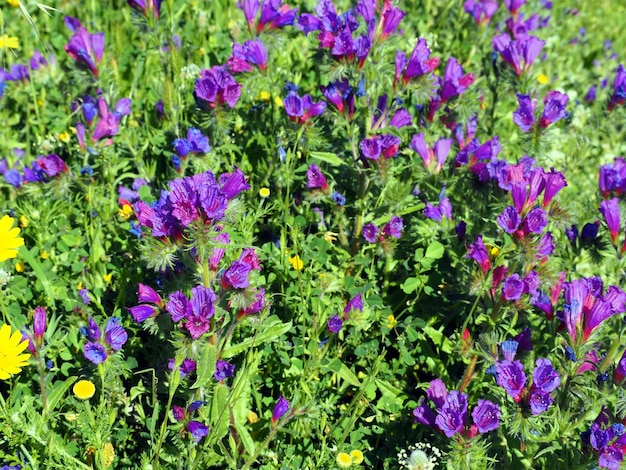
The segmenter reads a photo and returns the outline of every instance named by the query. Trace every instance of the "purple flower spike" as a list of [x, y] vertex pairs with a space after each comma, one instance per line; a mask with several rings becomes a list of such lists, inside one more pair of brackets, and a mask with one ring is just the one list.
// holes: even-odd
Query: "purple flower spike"
[[540, 128], [545, 128], [554, 123], [564, 118], [567, 114], [565, 110], [569, 100], [569, 98], [567, 94], [556, 91], [549, 91], [547, 95], [544, 99], [544, 111], [539, 123]]
[[529, 132], [535, 124], [535, 120], [534, 113], [536, 106], [535, 100], [531, 99], [530, 95], [525, 95], [517, 94], [519, 106], [518, 110], [513, 113], [513, 122], [524, 132]]
[[518, 78], [527, 71], [539, 55], [543, 46], [545, 45], [545, 41], [543, 41], [534, 36], [527, 35], [521, 36], [517, 39], [511, 40], [507, 33], [494, 37], [493, 42], [494, 49], [500, 54], [501, 58], [513, 68]]
[[485, 433], [497, 429], [500, 423], [499, 421], [501, 414], [498, 406], [490, 401], [480, 399], [482, 400], [478, 400], [477, 406], [472, 410], [472, 419], [477, 428], [480, 433]]
[[619, 234], [620, 228], [620, 219], [619, 198], [612, 198], [614, 199], [606, 200], [602, 201], [600, 205], [600, 211], [602, 214], [610, 231], [612, 243], [616, 245]]
[[281, 395], [274, 408], [272, 414], [272, 423], [275, 424], [288, 412], [290, 405], [289, 401]]
[[341, 329], [343, 325], [343, 321], [341, 319], [338, 315], [334, 315], [328, 320], [327, 327], [328, 331], [332, 333], [338, 333]]
[[625, 102], [626, 100], [626, 72], [622, 64], [620, 64], [616, 73], [613, 85], [613, 92], [608, 106], [608, 110], [612, 111], [616, 105], [617, 106]]

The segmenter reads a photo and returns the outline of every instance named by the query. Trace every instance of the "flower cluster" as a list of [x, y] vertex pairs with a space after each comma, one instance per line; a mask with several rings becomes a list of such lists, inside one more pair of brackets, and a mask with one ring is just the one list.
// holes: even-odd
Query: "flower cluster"
[[400, 239], [402, 234], [403, 226], [403, 219], [398, 216], [392, 216], [389, 222], [380, 230], [378, 226], [372, 223], [365, 224], [362, 230], [362, 234], [365, 240], [371, 243], [383, 242], [391, 237], [391, 238]]
[[[88, 130], [91, 134], [91, 141], [94, 143], [102, 140], [104, 146], [112, 144], [111, 138], [119, 133], [119, 124], [122, 118], [130, 113], [131, 109], [131, 100], [127, 98], [122, 98], [117, 101], [113, 110], [110, 109], [108, 104], [104, 97], [100, 96], [96, 99], [90, 96], [84, 96], [80, 106], [84, 120], [87, 126], [81, 122], [76, 124], [76, 133], [79, 145], [83, 151], [86, 149], [86, 134]], [[73, 104], [73, 108], [79, 107], [77, 104]]]
[[[50, 179], [68, 172], [68, 168], [65, 162], [56, 154], [51, 154], [44, 156], [39, 156], [32, 162], [30, 166], [25, 165], [20, 161], [24, 154], [22, 150], [16, 150], [16, 154], [18, 154], [19, 158], [10, 170], [5, 159], [0, 159], [0, 172], [7, 183], [17, 188], [21, 188], [25, 183], [45, 183], [50, 181]], [[23, 165], [21, 172], [18, 168]]]
[[196, 81], [194, 95], [199, 105], [204, 103], [208, 104], [210, 108], [220, 107], [225, 102], [230, 108], [234, 108], [238, 101], [240, 96], [242, 87], [227, 70], [225, 66], [219, 66], [215, 65], [210, 69], [201, 70], [200, 76]]
[[621, 422], [610, 424], [610, 417], [607, 409], [603, 407], [597, 418], [594, 421], [589, 429], [581, 434], [581, 438], [583, 445], [587, 450], [590, 447], [598, 453], [598, 464], [600, 468], [605, 468], [611, 470], [619, 470], [620, 467], [626, 453], [626, 438], [625, 427]]
[[[569, 98], [567, 94], [556, 91], [549, 91], [544, 99], [544, 108], [543, 113], [539, 120], [537, 129], [545, 129], [551, 124], [564, 118], [568, 115], [565, 110], [568, 103]], [[513, 122], [524, 132], [530, 132], [537, 124], [535, 117], [536, 104], [536, 100], [529, 95], [517, 94], [519, 104], [519, 108], [513, 114]]]
[[[294, 24], [296, 17], [297, 9], [290, 9], [288, 5], [282, 4], [282, 0], [261, 0], [261, 5], [258, 0], [242, 0], [237, 3], [237, 7], [243, 10], [248, 26], [249, 31], [258, 34], [264, 31], [268, 31]], [[260, 16], [257, 21], [258, 10], [260, 10]]]
[[550, 394], [560, 385], [560, 377], [554, 369], [550, 360], [545, 358], [537, 359], [535, 368], [532, 374], [532, 383], [526, 388], [527, 379], [523, 364], [515, 358], [520, 342], [513, 340], [507, 340], [500, 345], [504, 359], [496, 362], [495, 373], [497, 384], [504, 389], [509, 396], [517, 403], [530, 407], [532, 414], [537, 415], [547, 411], [554, 400]]
[[172, 406], [172, 412], [176, 421], [184, 423], [181, 431], [181, 435], [184, 435], [187, 431], [191, 436], [195, 443], [200, 442], [204, 437], [208, 435], [209, 430], [207, 426], [199, 421], [191, 419], [196, 411], [206, 403], [203, 401], [197, 401], [190, 403], [186, 410], [182, 407], [176, 405]]
[[415, 421], [436, 428], [450, 438], [457, 434], [470, 438], [499, 428], [501, 414], [498, 406], [488, 400], [479, 400], [472, 412], [473, 425], [467, 426], [467, 415], [468, 411], [467, 394], [455, 390], [447, 392], [445, 384], [439, 379], [432, 380], [426, 394], [435, 407], [436, 413], [427, 405], [424, 398], [413, 412]]
[[119, 351], [127, 341], [128, 335], [124, 328], [120, 324], [120, 319], [116, 317], [110, 317], [105, 326], [103, 336], [100, 328], [93, 318], [90, 317], [87, 328], [82, 328], [81, 331], [88, 340], [84, 347], [84, 354], [85, 358], [97, 365], [104, 362], [112, 352]]

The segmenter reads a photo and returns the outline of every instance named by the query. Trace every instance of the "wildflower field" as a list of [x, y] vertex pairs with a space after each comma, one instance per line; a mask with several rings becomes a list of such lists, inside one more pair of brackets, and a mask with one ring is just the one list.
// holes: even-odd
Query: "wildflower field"
[[618, 0], [574, 2], [542, 0], [62, 0], [51, 4], [25, 0], [0, 1], [0, 470], [19, 469], [479, 469], [626, 469], [626, 316], [626, 70], [625, 4]]

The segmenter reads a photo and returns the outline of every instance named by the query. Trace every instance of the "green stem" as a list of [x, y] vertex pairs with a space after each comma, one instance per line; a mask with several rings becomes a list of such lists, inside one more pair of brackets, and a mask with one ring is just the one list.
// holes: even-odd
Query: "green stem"
[[175, 380], [176, 374], [179, 374], [179, 368], [175, 367], [171, 374], [169, 388], [167, 405], [166, 405], [164, 418], [162, 422], [155, 452], [153, 458], [153, 465], [155, 470], [158, 470], [160, 461], [160, 451], [164, 440], [168, 422], [168, 417], [172, 404], [174, 395], [180, 380]]

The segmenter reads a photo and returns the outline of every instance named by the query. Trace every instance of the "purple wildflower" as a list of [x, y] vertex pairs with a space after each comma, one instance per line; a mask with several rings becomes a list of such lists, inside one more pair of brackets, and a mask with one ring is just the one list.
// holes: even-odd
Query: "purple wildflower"
[[472, 418], [475, 425], [480, 433], [485, 433], [497, 429], [500, 423], [499, 421], [501, 414], [499, 407], [495, 404], [488, 400], [484, 400], [480, 399], [472, 412]]
[[564, 118], [567, 114], [565, 110], [568, 103], [569, 98], [567, 94], [556, 91], [549, 91], [547, 95], [544, 99], [544, 109], [542, 117], [540, 119], [539, 124], [540, 128], [545, 128], [554, 123]]
[[290, 405], [289, 401], [281, 395], [273, 409], [272, 416], [272, 422], [274, 425], [288, 412]]
[[535, 120], [534, 113], [536, 105], [536, 101], [529, 96], [531, 95], [525, 95], [517, 94], [519, 107], [513, 114], [513, 122], [524, 132], [529, 132], [535, 124]]
[[337, 333], [341, 330], [343, 325], [343, 321], [341, 319], [338, 315], [333, 315], [328, 321], [327, 326], [327, 330], [332, 333]]
[[623, 103], [626, 101], [626, 72], [622, 64], [620, 64], [617, 70], [613, 85], [613, 92], [608, 106], [608, 110], [611, 111], [615, 108], [614, 107]]
[[221, 360], [216, 361], [216, 367], [214, 373], [214, 378], [220, 382], [224, 380], [233, 376], [235, 371], [235, 365], [229, 363], [229, 362]]
[[101, 62], [104, 49], [104, 32], [90, 34], [81, 24], [76, 30], [65, 47], [66, 52], [77, 62], [88, 67], [94, 76], [98, 77], [98, 66]]

